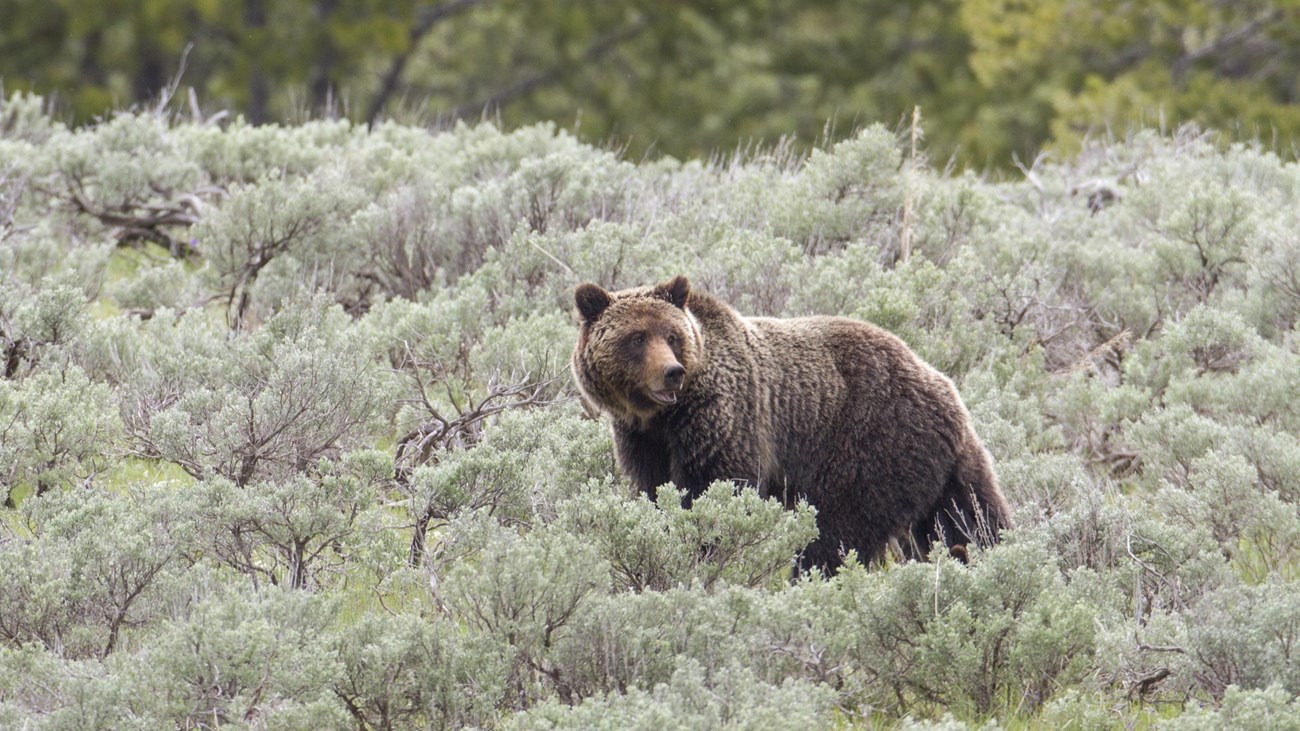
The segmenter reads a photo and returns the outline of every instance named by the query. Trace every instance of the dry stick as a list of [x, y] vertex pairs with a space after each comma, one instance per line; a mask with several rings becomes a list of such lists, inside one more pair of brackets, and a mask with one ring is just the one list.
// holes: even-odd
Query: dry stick
[[165, 88], [160, 92], [160, 96], [154, 113], [161, 116], [174, 96], [179, 86], [187, 65], [188, 56], [194, 46], [193, 42], [187, 43], [181, 54], [176, 72]]
[[208, 126], [220, 121], [229, 116], [229, 111], [224, 109], [216, 112], [210, 116], [205, 118], [202, 113], [194, 87], [188, 87], [187, 93], [192, 123], [197, 126]]
[[905, 176], [905, 194], [900, 236], [900, 252], [899, 259], [900, 263], [906, 263], [910, 256], [913, 234], [914, 203], [914, 182], [918, 151], [918, 139], [920, 135], [920, 106], [915, 106], [913, 111], [910, 129], [910, 155], [907, 172]]
[[530, 236], [529, 241], [530, 245], [549, 258], [565, 270], [576, 282], [578, 275], [566, 264], [544, 248], [539, 245]]
[[940, 583], [940, 571], [941, 567], [939, 561], [935, 561], [935, 575], [934, 598], [934, 614], [935, 618], [938, 618], [940, 613], [939, 603]]

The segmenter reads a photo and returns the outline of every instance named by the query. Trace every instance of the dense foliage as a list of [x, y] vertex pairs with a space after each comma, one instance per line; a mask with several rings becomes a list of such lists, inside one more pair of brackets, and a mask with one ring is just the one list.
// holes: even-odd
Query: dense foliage
[[1018, 3], [1005, 0], [711, 0], [708, 4], [678, 0], [349, 0], [248, 0], [239, 3], [187, 0], [0, 0], [0, 80], [12, 91], [34, 91], [58, 100], [54, 107], [82, 122], [127, 104], [166, 105], [201, 118], [242, 112], [254, 123], [335, 116], [355, 121], [476, 119], [485, 113], [511, 127], [548, 120], [571, 126], [586, 140], [624, 140], [635, 159], [648, 150], [686, 157], [733, 149], [739, 140], [773, 142], [794, 134], [800, 146], [841, 139], [865, 121], [908, 121], [919, 106], [935, 159], [1003, 170], [1049, 146], [1072, 156], [1085, 136], [1106, 130], [1197, 121], [1236, 139], [1263, 140], [1290, 153], [1300, 132], [1300, 17], [1294, 0], [1038, 0]]
[[[879, 126], [806, 156], [765, 149], [718, 162], [629, 161], [544, 125], [506, 133], [486, 123], [441, 131], [320, 121], [290, 127], [178, 123], [150, 114], [121, 114], [94, 126], [67, 130], [42, 113], [40, 100], [14, 96], [0, 106], [0, 479], [0, 725], [13, 728], [966, 728], [1238, 728], [1262, 721], [1300, 725], [1300, 340], [1300, 168], [1250, 146], [1219, 147], [1197, 132], [1133, 134], [1003, 183], [935, 171]], [[790, 579], [791, 556], [814, 536], [814, 517], [717, 484], [689, 510], [632, 495], [613, 465], [608, 427], [582, 413], [567, 373], [574, 283], [633, 286], [679, 273], [752, 314], [841, 313], [887, 326], [957, 382], [996, 463], [1019, 527], [964, 567], [943, 556]]]

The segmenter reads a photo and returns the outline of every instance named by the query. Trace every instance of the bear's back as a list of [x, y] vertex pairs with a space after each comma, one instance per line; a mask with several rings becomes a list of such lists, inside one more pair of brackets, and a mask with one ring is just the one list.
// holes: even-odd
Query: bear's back
[[827, 465], [842, 460], [868, 472], [894, 473], [911, 471], [924, 462], [923, 471], [942, 472], [953, 459], [965, 429], [963, 408], [952, 382], [913, 353], [899, 338], [872, 324], [841, 317], [815, 316], [789, 319], [758, 317], [743, 319], [754, 334], [759, 371], [764, 374], [763, 390], [770, 410], [774, 452], [783, 475], [803, 483], [804, 474], [847, 476]]

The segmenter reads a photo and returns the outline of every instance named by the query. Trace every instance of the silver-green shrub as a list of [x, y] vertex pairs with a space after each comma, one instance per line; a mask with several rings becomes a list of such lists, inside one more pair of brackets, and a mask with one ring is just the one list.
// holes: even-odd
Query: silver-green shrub
[[[71, 130], [45, 114], [37, 96], [0, 100], [0, 492], [0, 726], [39, 728], [879, 727], [906, 728], [1288, 727], [1300, 687], [1292, 665], [1300, 544], [1300, 217], [1300, 168], [1259, 146], [1222, 147], [1194, 129], [1093, 140], [1072, 157], [1041, 157], [1008, 180], [931, 168], [924, 151], [877, 124], [806, 156], [781, 143], [703, 160], [629, 159], [556, 127], [354, 125], [343, 120], [254, 127], [239, 119], [191, 123], [142, 110]], [[667, 488], [657, 504], [634, 494], [616, 467], [609, 427], [577, 403], [569, 374], [575, 284], [632, 287], [681, 273], [749, 314], [854, 316], [894, 331], [958, 386], [1014, 510], [1016, 528], [964, 566], [947, 559], [847, 567], [834, 577], [793, 574], [793, 557], [815, 534], [813, 515], [719, 483], [686, 511]]]

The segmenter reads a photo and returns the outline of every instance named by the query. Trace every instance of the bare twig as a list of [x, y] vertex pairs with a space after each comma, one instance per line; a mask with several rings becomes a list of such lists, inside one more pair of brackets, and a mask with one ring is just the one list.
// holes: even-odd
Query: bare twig
[[920, 126], [921, 119], [919, 106], [915, 106], [913, 111], [910, 128], [910, 155], [905, 176], [904, 202], [901, 222], [899, 259], [900, 263], [906, 263], [910, 256], [912, 245], [914, 223], [915, 193], [915, 185], [916, 171], [919, 163], [918, 156], [918, 141], [921, 135]]
[[[454, 383], [449, 371], [418, 361], [408, 344], [404, 344], [403, 370], [409, 368], [419, 396], [411, 401], [419, 404], [427, 417], [398, 440], [395, 458], [395, 481], [404, 488], [409, 486], [410, 475], [416, 467], [428, 463], [440, 452], [471, 447], [481, 439], [485, 421], [508, 410], [548, 406], [558, 401], [545, 396], [554, 379], [535, 381], [527, 373], [510, 383], [500, 383], [495, 376], [488, 380], [485, 395], [476, 401], [472, 394], [462, 400], [455, 397], [456, 389], [464, 390], [468, 383]], [[449, 517], [449, 508], [431, 501], [415, 510], [416, 517], [408, 559], [411, 566], [418, 566], [422, 560], [428, 527], [435, 520]], [[455, 415], [446, 414], [430, 400], [429, 386], [421, 371], [427, 371], [445, 391]], [[471, 508], [482, 508], [496, 500], [496, 492], [488, 491], [471, 501]]]
[[547, 250], [539, 245], [530, 236], [529, 241], [530, 245], [549, 258], [558, 265], [576, 281], [579, 277], [570, 267]]
[[1135, 697], [1142, 699], [1155, 688], [1155, 686], [1172, 674], [1170, 668], [1161, 668], [1152, 673], [1135, 680], [1128, 693], [1129, 698]]
[[160, 93], [159, 100], [155, 108], [155, 115], [162, 115], [166, 109], [178, 89], [186, 68], [188, 56], [195, 45], [191, 42], [183, 48], [176, 72], [167, 85]]
[[177, 194], [163, 190], [156, 191], [167, 203], [125, 201], [112, 209], [91, 202], [79, 177], [69, 175], [67, 198], [77, 212], [93, 217], [113, 229], [113, 235], [121, 246], [137, 240], [152, 241], [168, 249], [173, 258], [187, 258], [195, 253], [189, 242], [174, 237], [165, 230], [171, 227], [188, 227], [198, 222], [202, 211], [202, 195], [220, 195], [220, 189], [205, 189], [193, 192]]

